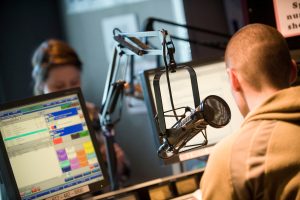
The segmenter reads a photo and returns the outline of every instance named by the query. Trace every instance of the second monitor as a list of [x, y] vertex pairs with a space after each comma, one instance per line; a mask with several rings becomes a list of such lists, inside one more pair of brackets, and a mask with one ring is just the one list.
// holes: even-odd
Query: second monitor
[[79, 88], [65, 91], [38, 96], [23, 100], [6, 104], [0, 106], [0, 139], [1, 161], [1, 175], [5, 184], [9, 199], [65, 199], [74, 198], [87, 193], [91, 193], [99, 190], [108, 183], [106, 173], [94, 133], [92, 131], [89, 120], [83, 97]]

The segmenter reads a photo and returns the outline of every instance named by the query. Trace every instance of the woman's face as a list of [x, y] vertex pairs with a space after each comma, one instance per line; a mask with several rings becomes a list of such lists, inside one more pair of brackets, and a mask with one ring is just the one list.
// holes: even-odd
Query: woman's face
[[80, 74], [80, 70], [75, 67], [76, 66], [70, 65], [63, 65], [65, 66], [56, 67], [50, 70], [49, 72], [48, 77], [43, 86], [43, 92], [45, 93], [49, 93], [58, 91], [72, 88], [76, 87], [80, 87], [81, 83]]

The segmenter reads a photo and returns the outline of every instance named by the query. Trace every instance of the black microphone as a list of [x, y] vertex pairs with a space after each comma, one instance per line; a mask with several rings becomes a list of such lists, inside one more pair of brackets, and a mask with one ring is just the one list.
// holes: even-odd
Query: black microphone
[[[198, 107], [191, 111], [190, 115], [178, 121], [171, 129], [167, 129], [167, 137], [163, 137], [162, 145], [159, 147], [158, 152], [159, 157], [164, 158], [169, 158], [178, 153], [181, 148], [185, 146], [188, 141], [189, 141], [201, 131], [206, 130], [206, 126], [209, 125], [215, 128], [220, 128], [228, 124], [231, 118], [231, 114], [230, 109], [228, 105], [222, 98], [215, 95], [211, 95], [206, 97], [202, 103]], [[201, 143], [202, 146], [207, 144], [207, 138]]]
[[168, 129], [166, 130], [168, 137], [164, 137], [162, 140], [162, 144], [159, 147], [157, 152], [159, 156], [160, 157], [164, 159], [169, 158], [176, 154], [178, 154], [180, 149], [186, 145], [186, 143], [199, 133], [202, 130], [206, 129], [207, 124], [203, 118], [203, 116], [200, 110], [199, 111], [200, 107], [197, 107], [196, 109], [192, 111], [190, 115], [177, 122], [173, 127], [174, 128]]
[[190, 124], [192, 124], [201, 119], [203, 119], [202, 115], [200, 111], [200, 106], [199, 106], [194, 110], [192, 111], [190, 115], [186, 117], [181, 120], [176, 124], [175, 123], [175, 128], [179, 128], [183, 129], [187, 128]]

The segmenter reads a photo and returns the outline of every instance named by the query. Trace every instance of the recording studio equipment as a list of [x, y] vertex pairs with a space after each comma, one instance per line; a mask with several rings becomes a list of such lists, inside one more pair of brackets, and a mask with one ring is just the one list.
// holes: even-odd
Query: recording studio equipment
[[[114, 38], [116, 42], [113, 51], [113, 55], [111, 63], [109, 69], [103, 96], [101, 109], [100, 122], [105, 137], [105, 141], [107, 149], [107, 159], [109, 167], [109, 174], [111, 186], [111, 189], [114, 190], [118, 189], [118, 182], [116, 174], [116, 159], [113, 146], [114, 142], [114, 126], [120, 119], [122, 108], [122, 100], [124, 95], [125, 77], [125, 70], [127, 66], [122, 66], [123, 63], [121, 61], [122, 57], [126, 57], [136, 55], [140, 56], [149, 55], [162, 55], [164, 51], [163, 50], [166, 45], [172, 45], [172, 43], [166, 43], [170, 41], [169, 34], [165, 30], [157, 31], [146, 32], [128, 33], [123, 33], [118, 29], [114, 29]], [[164, 42], [163, 48], [151, 48], [139, 38], [149, 38], [151, 37], [158, 39], [160, 43]], [[120, 112], [118, 113], [115, 112], [116, 108]]]
[[6, 189], [8, 199], [16, 200], [21, 199], [26, 200], [37, 199], [76, 199], [87, 193], [92, 193], [98, 191], [104, 186], [108, 185], [108, 180], [106, 171], [95, 134], [93, 134], [91, 124], [80, 88], [76, 88], [68, 90], [46, 94], [0, 105], [0, 174]]
[[[204, 122], [219, 129], [229, 123], [231, 116], [229, 107], [224, 100], [217, 96], [208, 96], [200, 105], [200, 98], [197, 80], [197, 76], [193, 68], [189, 66], [182, 67], [188, 71], [191, 84], [195, 109], [189, 117], [180, 119], [176, 112], [177, 108], [175, 108], [171, 85], [169, 75], [172, 73], [176, 72], [177, 65], [174, 59], [175, 48], [171, 39], [167, 42], [164, 38], [163, 43], [163, 58], [165, 69], [158, 72], [155, 75], [153, 83], [154, 90], [157, 109], [157, 125], [160, 131], [160, 136], [162, 139], [162, 143], [157, 152], [160, 158], [166, 159], [178, 154], [180, 149], [185, 146], [187, 142], [200, 132], [201, 132], [204, 138], [203, 142], [194, 146], [196, 148], [207, 145], [206, 127], [199, 124], [201, 124], [199, 120], [204, 119]], [[165, 112], [163, 106], [162, 97], [160, 89], [160, 79], [162, 74], [166, 74], [166, 78], [171, 106], [171, 111], [177, 122], [169, 129], [166, 128], [165, 117], [171, 117], [165, 113], [171, 112], [170, 111]], [[166, 55], [169, 59], [167, 60]]]
[[159, 199], [182, 200], [190, 200], [202, 195], [195, 194], [195, 191], [199, 191], [199, 183], [203, 174], [204, 169], [202, 168], [166, 177], [156, 179], [141, 183], [114, 191], [98, 195], [93, 197], [93, 200], [110, 200], [114, 199], [123, 200], [150, 200]]
[[[114, 49], [113, 57], [107, 78], [106, 84], [103, 97], [100, 122], [106, 138], [112, 141], [113, 135], [109, 133], [113, 128], [117, 120], [112, 119], [116, 105], [119, 103], [120, 111], [122, 105], [117, 99], [121, 100], [123, 93], [120, 94], [116, 88], [119, 82], [125, 83], [122, 79], [125, 75], [120, 79], [119, 74], [121, 70], [120, 60], [123, 55], [130, 56], [134, 55], [143, 56], [147, 55], [162, 56], [164, 63], [164, 67], [159, 70], [155, 76], [153, 83], [154, 87], [157, 110], [156, 121], [160, 131], [160, 136], [162, 144], [158, 150], [158, 156], [165, 159], [179, 153], [179, 150], [185, 146], [185, 144], [201, 131], [205, 141], [200, 144], [196, 144], [193, 148], [201, 147], [207, 145], [206, 128], [207, 125], [220, 128], [226, 125], [230, 120], [230, 111], [229, 107], [224, 100], [217, 96], [212, 95], [208, 97], [200, 104], [200, 98], [197, 81], [197, 76], [193, 68], [188, 66], [182, 67], [189, 72], [193, 93], [194, 109], [190, 108], [185, 111], [192, 113], [187, 117], [177, 115], [176, 110], [181, 108], [175, 108], [169, 76], [170, 73], [176, 73], [177, 69], [177, 65], [174, 58], [175, 48], [170, 36], [166, 30], [145, 32], [129, 33], [124, 33], [117, 29], [113, 31], [116, 42]], [[160, 90], [160, 79], [163, 73], [167, 76], [168, 93], [170, 98], [171, 110], [165, 111], [163, 107], [162, 98]], [[145, 43], [142, 39], [147, 39], [151, 37], [159, 38], [162, 49], [157, 49]], [[172, 117], [176, 118], [176, 122], [172, 128], [166, 128], [165, 117], [170, 117], [167, 112], [173, 112]], [[114, 177], [115, 172], [110, 171], [110, 178]], [[112, 148], [108, 153], [114, 153]], [[113, 184], [117, 181], [110, 179]], [[112, 167], [116, 163], [111, 163]]]
[[231, 118], [231, 114], [230, 109], [226, 102], [221, 98], [214, 95], [210, 95], [204, 99], [201, 105], [194, 109], [188, 108], [191, 114], [186, 117], [179, 120], [174, 124], [173, 128], [166, 130], [167, 136], [162, 135], [163, 144], [159, 147], [158, 152], [159, 157], [164, 158], [168, 158], [179, 152], [180, 149], [185, 146], [187, 142], [200, 132], [202, 132], [205, 140], [199, 146], [207, 145], [206, 125], [209, 125], [215, 128], [221, 128], [229, 123]]
[[[232, 36], [230, 35], [225, 33], [219, 32], [212, 30], [193, 26], [186, 24], [180, 24], [173, 21], [162, 19], [160, 18], [150, 17], [145, 20], [144, 25], [144, 30], [147, 31], [151, 31], [155, 30], [154, 25], [155, 23], [160, 24], [169, 25], [175, 27], [180, 27], [185, 29], [189, 31], [192, 31], [196, 33], [200, 33], [207, 34], [212, 36], [216, 36], [221, 38], [228, 39]], [[171, 39], [176, 40], [188, 42], [192, 44], [198, 45], [221, 50], [225, 50], [227, 43], [227, 42], [221, 40], [215, 41], [199, 41], [194, 39], [188, 38], [186, 38], [172, 34], [170, 35]]]
[[[213, 58], [215, 59], [193, 61], [185, 63], [178, 63], [176, 69], [176, 73], [169, 73], [169, 77], [176, 114], [175, 115], [170, 102], [168, 83], [165, 70], [159, 68], [147, 69], [140, 73], [141, 85], [143, 90], [144, 100], [146, 105], [155, 144], [160, 156], [169, 159], [161, 159], [162, 163], [167, 165], [198, 158], [210, 154], [216, 144], [221, 140], [234, 132], [239, 127], [243, 120], [243, 117], [238, 108], [232, 95], [227, 73], [225, 63], [223, 58]], [[199, 120], [199, 128], [192, 120], [189, 128], [198, 128], [198, 134], [191, 138], [187, 137], [192, 135], [179, 134], [175, 135], [174, 132], [183, 134], [183, 130], [175, 130], [186, 123], [190, 121], [189, 115], [193, 120], [195, 116], [199, 117], [199, 113], [201, 117], [205, 116], [206, 122], [203, 120]], [[157, 87], [160, 91], [159, 97], [161, 97], [161, 101], [157, 102], [155, 86], [153, 82], [157, 83]], [[195, 78], [191, 78], [188, 69], [191, 66], [196, 73]], [[184, 146], [178, 149], [179, 145], [179, 141], [184, 141], [190, 139]], [[177, 148], [178, 152], [169, 147], [169, 142], [173, 145], [178, 143]], [[193, 85], [198, 85], [201, 95], [193, 89]], [[230, 119], [229, 123], [221, 128], [215, 128], [226, 123], [229, 117]], [[163, 105], [163, 111], [159, 111], [159, 104]], [[230, 118], [228, 109], [223, 105], [228, 104], [230, 111]], [[212, 120], [212, 115], [217, 119], [221, 121]], [[194, 97], [199, 98], [195, 104]], [[161, 72], [161, 78], [157, 77]], [[192, 84], [192, 80], [198, 81]], [[204, 113], [198, 112], [204, 109]], [[222, 102], [221, 97], [226, 103]], [[197, 114], [193, 115], [194, 110]], [[213, 98], [208, 96], [215, 96]], [[218, 112], [220, 116], [216, 115]], [[168, 147], [170, 151], [167, 151]]]

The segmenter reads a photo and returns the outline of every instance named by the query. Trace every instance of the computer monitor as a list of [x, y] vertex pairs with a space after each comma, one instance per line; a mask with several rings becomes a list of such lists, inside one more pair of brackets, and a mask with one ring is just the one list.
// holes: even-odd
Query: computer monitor
[[[226, 71], [225, 63], [223, 59], [214, 59], [209, 61], [182, 63], [184, 64], [178, 64], [178, 70], [174, 73], [170, 73], [170, 80], [175, 108], [178, 108], [184, 106], [188, 106], [194, 109], [194, 104], [193, 95], [191, 87], [191, 83], [188, 71], [181, 68], [186, 65], [193, 67], [197, 75], [198, 86], [200, 95], [200, 100], [203, 101], [205, 97], [212, 95], [216, 95], [224, 99], [229, 106], [231, 111], [231, 121], [224, 128], [214, 128], [207, 125], [207, 132], [208, 144], [203, 147], [191, 150], [193, 147], [185, 147], [180, 150], [179, 154], [169, 159], [164, 160], [165, 165], [166, 164], [183, 161], [207, 155], [210, 153], [216, 143], [226, 136], [234, 132], [240, 125], [243, 119], [243, 118], [238, 109], [232, 95]], [[155, 74], [161, 69], [152, 69], [146, 70], [141, 74], [141, 80], [144, 98], [147, 108], [157, 147], [157, 148], [163, 143], [159, 137], [159, 128], [155, 120], [156, 112], [156, 106], [153, 82]], [[160, 88], [162, 96], [162, 100], [164, 111], [171, 110], [171, 106], [165, 73], [160, 77]], [[203, 142], [204, 137], [199, 133], [186, 144], [191, 145], [198, 144]], [[176, 119], [171, 117], [165, 118], [166, 124], [166, 129], [170, 128], [176, 123]], [[184, 113], [176, 113], [180, 115]]]
[[92, 131], [84, 100], [79, 87], [71, 90], [42, 95], [15, 102], [5, 104], [0, 106], [0, 151], [1, 175], [10, 199], [65, 199], [74, 198], [89, 192], [99, 191], [102, 187], [108, 184], [107, 179], [107, 174], [103, 165], [96, 138]]

